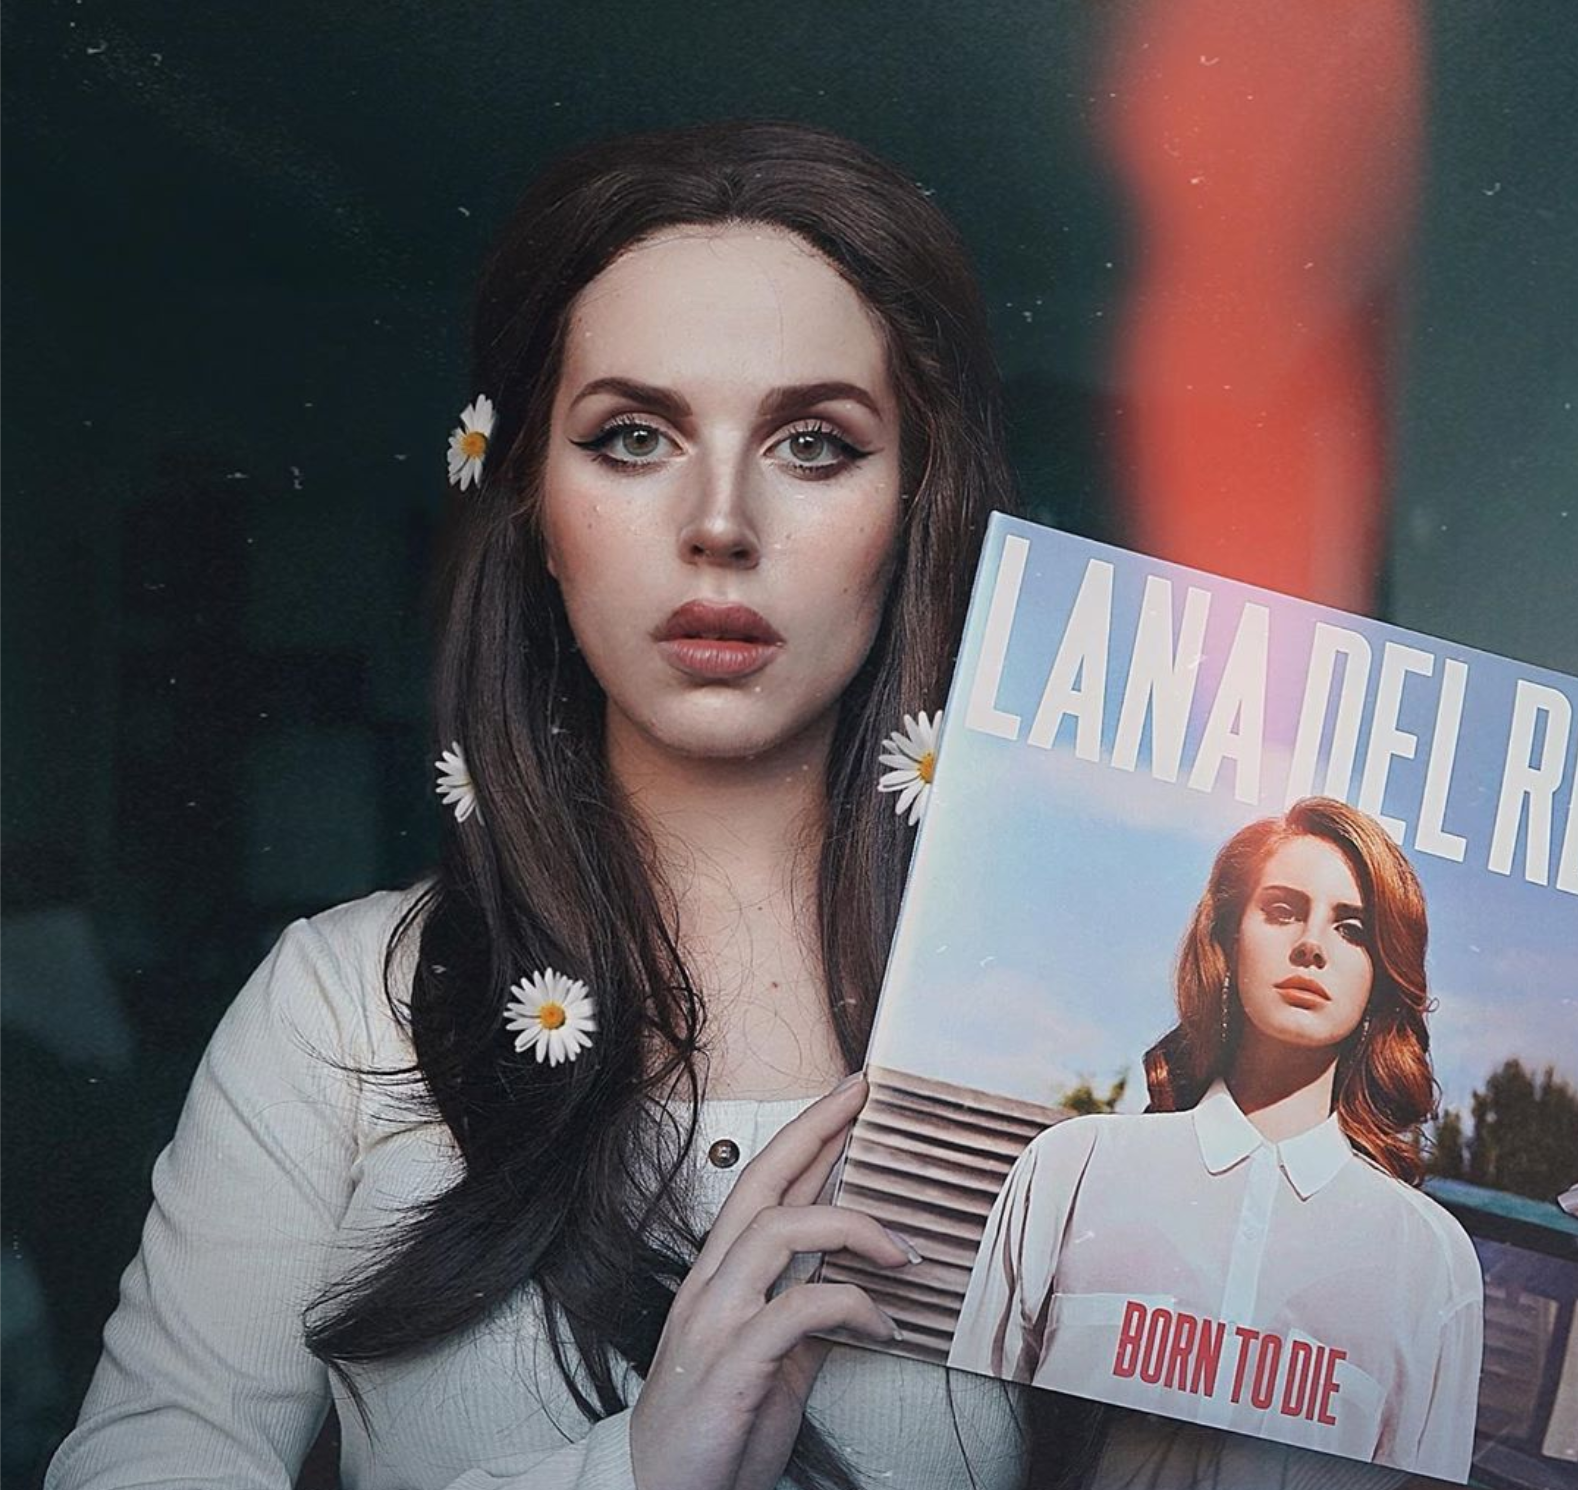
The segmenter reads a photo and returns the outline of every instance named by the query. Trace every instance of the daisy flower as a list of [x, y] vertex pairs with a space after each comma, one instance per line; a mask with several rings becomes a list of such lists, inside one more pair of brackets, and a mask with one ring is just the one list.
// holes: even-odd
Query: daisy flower
[[474, 402], [466, 407], [461, 414], [461, 425], [451, 433], [448, 454], [449, 482], [464, 492], [474, 481], [480, 488], [484, 460], [495, 423], [495, 411], [487, 395], [478, 395]]
[[445, 804], [454, 807], [456, 822], [463, 822], [477, 810], [476, 792], [459, 742], [453, 742], [434, 764], [439, 773], [435, 789]]
[[510, 992], [518, 996], [505, 1006], [505, 1030], [515, 1033], [515, 1050], [523, 1052], [534, 1047], [539, 1064], [545, 1056], [551, 1066], [576, 1057], [593, 1043], [591, 1037], [596, 1030], [595, 1003], [584, 983], [546, 968], [511, 986]]
[[909, 826], [916, 826], [925, 810], [934, 778], [937, 735], [943, 715], [940, 710], [934, 717], [922, 712], [918, 718], [905, 714], [903, 731], [891, 734], [884, 741], [880, 764], [890, 768], [879, 778], [878, 791], [886, 793], [899, 792], [895, 810], [900, 817], [909, 811]]

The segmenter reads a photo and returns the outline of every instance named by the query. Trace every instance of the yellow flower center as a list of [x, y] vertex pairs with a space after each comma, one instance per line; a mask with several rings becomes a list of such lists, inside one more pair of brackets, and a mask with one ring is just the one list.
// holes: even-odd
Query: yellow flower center
[[479, 459], [484, 456], [487, 448], [487, 437], [481, 431], [471, 430], [462, 434], [459, 441], [459, 448], [462, 454], [468, 458]]
[[537, 1014], [541, 1027], [548, 1030], [553, 1030], [562, 1027], [566, 1021], [566, 1013], [562, 1005], [555, 1002], [546, 1002], [539, 1007]]
[[916, 773], [923, 782], [929, 785], [933, 782], [935, 765], [935, 752], [927, 751], [916, 764]]

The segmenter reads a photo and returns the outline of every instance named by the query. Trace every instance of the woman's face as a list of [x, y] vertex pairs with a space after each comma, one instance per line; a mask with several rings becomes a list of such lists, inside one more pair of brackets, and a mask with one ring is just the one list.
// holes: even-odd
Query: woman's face
[[830, 728], [837, 700], [867, 655], [881, 618], [900, 521], [899, 419], [881, 327], [860, 296], [803, 240], [770, 226], [669, 230], [631, 248], [585, 289], [572, 309], [543, 478], [542, 521], [549, 566], [561, 588], [577, 643], [608, 698], [609, 747], [629, 732], [669, 752], [698, 757], [750, 757]]
[[1304, 1047], [1334, 1046], [1353, 1032], [1366, 1012], [1373, 980], [1367, 912], [1348, 861], [1339, 849], [1321, 838], [1301, 835], [1282, 844], [1267, 858], [1242, 917], [1236, 951], [1235, 986], [1245, 1019], [1259, 1034], [1275, 1042]]

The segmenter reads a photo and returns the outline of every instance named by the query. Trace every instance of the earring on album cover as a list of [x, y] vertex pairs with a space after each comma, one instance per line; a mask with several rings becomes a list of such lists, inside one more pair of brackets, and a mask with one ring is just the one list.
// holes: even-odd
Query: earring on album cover
[[1224, 1051], [1229, 1041], [1230, 1013], [1230, 1003], [1232, 975], [1230, 970], [1224, 977], [1221, 990], [1221, 1038]]

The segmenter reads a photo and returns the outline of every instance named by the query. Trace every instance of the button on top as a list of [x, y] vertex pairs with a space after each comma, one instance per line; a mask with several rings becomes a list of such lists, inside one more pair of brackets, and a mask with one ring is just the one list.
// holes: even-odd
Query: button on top
[[713, 1166], [722, 1169], [732, 1168], [738, 1161], [740, 1156], [739, 1146], [733, 1140], [725, 1138], [712, 1143], [708, 1151], [708, 1159]]

